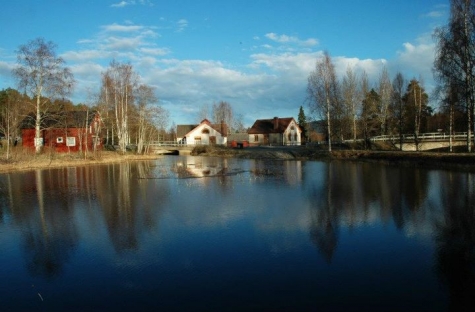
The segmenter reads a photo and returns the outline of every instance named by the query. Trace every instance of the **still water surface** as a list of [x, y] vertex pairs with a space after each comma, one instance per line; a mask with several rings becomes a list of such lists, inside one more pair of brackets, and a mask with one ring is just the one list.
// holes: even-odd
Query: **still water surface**
[[233, 310], [316, 311], [420, 310], [443, 311], [475, 308], [475, 174], [461, 172], [418, 169], [362, 163], [243, 160], [184, 156], [167, 156], [154, 161], [32, 171], [0, 175], [0, 310], [5, 311], [215, 311]]

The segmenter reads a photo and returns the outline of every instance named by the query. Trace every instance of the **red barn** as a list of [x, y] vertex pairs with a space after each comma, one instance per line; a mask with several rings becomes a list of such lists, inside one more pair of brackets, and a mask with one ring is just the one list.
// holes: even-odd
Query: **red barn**
[[[96, 149], [102, 149], [102, 144], [101, 133], [102, 121], [98, 112], [74, 111], [65, 111], [45, 114], [41, 120], [41, 137], [37, 143], [53, 149], [57, 152], [74, 152], [87, 150], [92, 151], [95, 143]], [[32, 113], [27, 116], [22, 122], [21, 126], [22, 146], [30, 148], [35, 148], [35, 126], [36, 114]]]

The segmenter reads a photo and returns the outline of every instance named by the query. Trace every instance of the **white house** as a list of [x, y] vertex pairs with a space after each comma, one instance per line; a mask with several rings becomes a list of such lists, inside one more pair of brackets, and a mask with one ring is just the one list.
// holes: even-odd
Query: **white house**
[[225, 123], [217, 124], [211, 124], [206, 118], [198, 125], [177, 125], [177, 142], [188, 145], [226, 145], [227, 141], [227, 127]]

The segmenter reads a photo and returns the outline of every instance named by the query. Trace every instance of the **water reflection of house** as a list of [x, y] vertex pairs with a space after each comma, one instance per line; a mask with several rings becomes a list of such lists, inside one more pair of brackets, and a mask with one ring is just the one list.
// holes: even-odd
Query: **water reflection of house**
[[190, 157], [181, 162], [177, 162], [176, 167], [176, 172], [179, 178], [200, 178], [210, 176], [224, 176], [227, 172], [227, 159], [218, 160], [212, 159], [207, 159], [192, 157]]
[[249, 143], [254, 146], [261, 145], [301, 145], [301, 135], [302, 131], [293, 117], [283, 118], [274, 117], [273, 119], [266, 119], [256, 120], [255, 122], [248, 132], [249, 136]]
[[177, 142], [189, 145], [225, 145], [227, 141], [227, 125], [223, 123], [217, 124], [213, 124], [205, 118], [199, 125], [177, 125]]
[[49, 113], [41, 118], [40, 140], [35, 138], [35, 127], [36, 115], [32, 113], [25, 117], [21, 124], [22, 145], [25, 147], [33, 148], [38, 144], [52, 148], [57, 152], [71, 152], [88, 149], [93, 151], [95, 143], [96, 148], [102, 147], [102, 141], [100, 136], [102, 121], [98, 112], [75, 111]]
[[270, 163], [266, 161], [255, 159], [249, 160], [250, 166], [250, 173], [255, 176], [264, 176], [277, 178], [282, 180], [288, 185], [297, 185], [302, 182], [302, 161], [290, 161]]

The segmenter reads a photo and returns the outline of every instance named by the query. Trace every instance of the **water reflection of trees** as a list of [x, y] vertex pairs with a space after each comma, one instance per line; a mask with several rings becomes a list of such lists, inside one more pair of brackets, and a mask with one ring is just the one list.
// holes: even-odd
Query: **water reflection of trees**
[[101, 180], [97, 187], [97, 195], [112, 243], [116, 251], [121, 252], [121, 251], [138, 249], [138, 237], [144, 230], [153, 228], [158, 221], [156, 217], [160, 214], [161, 206], [166, 200], [168, 196], [168, 190], [165, 188], [157, 188], [146, 179], [140, 179], [146, 177], [153, 168], [149, 162], [140, 162], [138, 163], [130, 163], [112, 164], [98, 167], [97, 177]]
[[286, 185], [293, 186], [297, 185], [301, 183], [302, 177], [302, 161], [288, 161], [276, 160], [278, 161], [264, 160], [254, 159], [250, 161], [250, 171], [253, 176], [258, 177], [262, 177], [266, 178], [270, 177], [282, 180]]
[[[146, 176], [151, 169], [150, 162], [131, 163], [33, 171], [8, 174], [0, 176], [0, 215], [8, 215], [11, 221], [22, 229], [22, 244], [28, 269], [32, 274], [48, 278], [52, 278], [60, 274], [65, 263], [67, 263], [78, 244], [79, 237], [77, 220], [77, 214], [82, 213], [89, 220], [96, 218], [98, 212], [102, 212], [114, 247], [118, 251], [138, 248], [138, 237], [142, 232], [155, 227], [160, 209], [160, 204], [168, 197], [166, 188], [157, 188], [146, 180], [141, 180], [137, 178]], [[100, 226], [100, 222], [92, 221], [91, 226]]]
[[449, 307], [451, 311], [475, 311], [475, 209], [475, 182], [472, 174], [455, 174], [449, 173], [447, 187], [441, 189], [440, 197], [441, 199], [441, 204], [445, 207], [443, 219], [437, 222], [437, 228], [436, 241], [437, 245], [436, 262], [436, 269], [444, 285], [446, 285], [449, 291], [449, 297], [450, 303]]
[[400, 230], [408, 223], [424, 223], [426, 220], [415, 217], [424, 205], [427, 197], [429, 182], [428, 171], [411, 168], [403, 168], [387, 166], [376, 166], [372, 164], [354, 164], [346, 162], [332, 162], [323, 167], [324, 172], [319, 173], [323, 180], [310, 184], [308, 192], [311, 204], [310, 221], [311, 219], [310, 231], [311, 239], [329, 262], [337, 245], [338, 227], [343, 224], [351, 228], [363, 224], [369, 224], [382, 221], [387, 222], [392, 220]]
[[68, 179], [67, 168], [57, 170], [39, 170], [18, 174], [6, 175], [6, 183], [5, 187], [8, 193], [8, 205], [13, 221], [21, 226], [23, 240], [22, 244], [28, 269], [31, 274], [51, 279], [61, 273], [64, 264], [68, 261], [78, 242], [78, 231], [75, 223], [70, 221], [74, 218], [73, 201], [67, 190]]

